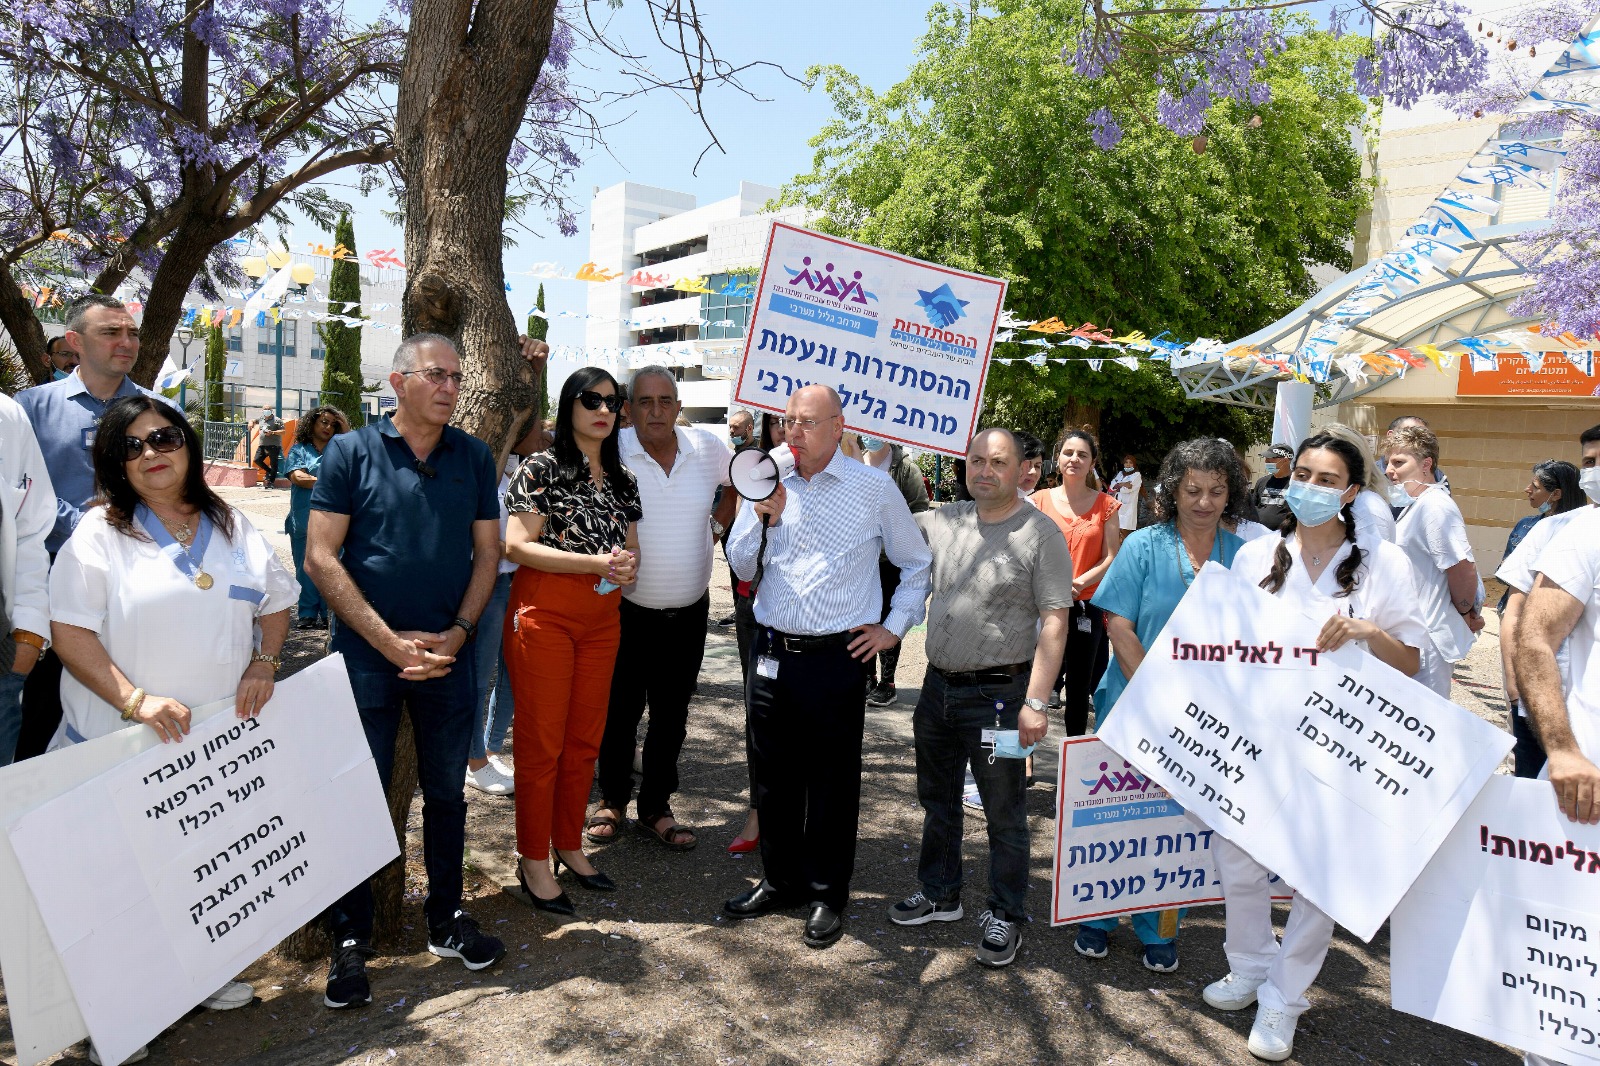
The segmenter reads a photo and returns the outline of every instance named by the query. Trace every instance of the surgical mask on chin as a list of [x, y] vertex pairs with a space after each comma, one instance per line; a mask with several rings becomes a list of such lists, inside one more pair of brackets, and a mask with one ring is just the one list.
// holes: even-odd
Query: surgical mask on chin
[[1399, 508], [1406, 508], [1413, 502], [1413, 498], [1407, 493], [1403, 483], [1389, 483], [1388, 494], [1391, 506]]
[[1542, 516], [1547, 515], [1551, 509], [1551, 504], [1547, 501], [1538, 506], [1537, 513]]
[[730, 435], [730, 442], [733, 447], [737, 449], [745, 446], [747, 438], [741, 435]]
[[55, 369], [53, 372], [53, 380], [61, 380], [71, 376], [69, 371], [65, 371], [60, 369]]
[[1284, 490], [1282, 498], [1300, 525], [1307, 527], [1321, 526], [1338, 515], [1343, 506], [1340, 490], [1315, 485], [1302, 481], [1292, 481]]
[[1584, 469], [1580, 474], [1579, 481], [1580, 487], [1592, 504], [1600, 505], [1600, 465]]

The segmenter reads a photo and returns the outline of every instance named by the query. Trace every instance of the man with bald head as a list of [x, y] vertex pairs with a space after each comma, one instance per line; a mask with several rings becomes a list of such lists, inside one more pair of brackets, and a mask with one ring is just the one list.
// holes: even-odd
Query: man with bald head
[[[747, 735], [753, 803], [759, 815], [763, 878], [754, 888], [727, 901], [723, 910], [731, 918], [753, 918], [778, 910], [807, 906], [804, 943], [825, 949], [840, 938], [855, 854], [868, 663], [922, 619], [928, 590], [930, 554], [901, 492], [887, 473], [848, 458], [840, 448], [844, 425], [838, 394], [825, 386], [807, 386], [793, 393], [781, 423], [796, 466], [768, 499], [742, 508], [727, 543], [727, 556], [739, 578], [753, 582], [757, 633], [747, 691]], [[878, 561], [880, 549], [901, 572], [901, 583], [881, 624]], [[759, 559], [763, 522], [768, 526], [765, 556]]]

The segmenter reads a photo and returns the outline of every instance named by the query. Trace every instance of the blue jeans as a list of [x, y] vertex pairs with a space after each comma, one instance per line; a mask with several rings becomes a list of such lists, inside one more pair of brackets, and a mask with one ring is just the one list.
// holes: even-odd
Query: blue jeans
[[969, 761], [984, 805], [990, 849], [990, 910], [1006, 921], [1022, 921], [1029, 871], [1029, 839], [1025, 802], [1025, 761], [995, 757], [981, 743], [981, 731], [986, 728], [1015, 729], [1029, 680], [1028, 673], [994, 684], [952, 686], [930, 667], [927, 671], [914, 717], [918, 799], [925, 812], [918, 878], [928, 899], [941, 903], [959, 900], [962, 886], [961, 857], [964, 815], [961, 799], [966, 767]]
[[304, 565], [307, 542], [307, 533], [304, 527], [291, 522], [288, 528], [291, 544], [291, 554], [300, 588], [296, 614], [297, 620], [325, 618], [330, 613], [317, 587], [305, 572]]
[[[378, 672], [347, 665], [356, 705], [384, 789], [389, 788], [402, 708], [409, 711], [416, 747], [419, 784], [423, 793], [423, 850], [429, 890], [423, 908], [430, 930], [449, 920], [460, 906], [467, 806], [463, 794], [470, 735], [476, 720], [472, 699], [474, 688], [471, 662], [443, 677], [417, 682], [401, 680], [392, 666]], [[335, 943], [351, 938], [370, 940], [373, 926], [373, 899], [369, 881], [363, 881], [326, 911], [327, 928]]]
[[489, 752], [499, 753], [512, 720], [514, 706], [503, 650], [503, 627], [508, 607], [513, 572], [497, 575], [489, 601], [480, 618], [475, 643], [475, 704], [477, 715], [469, 752], [470, 760], [484, 759]]
[[22, 714], [21, 697], [26, 678], [11, 671], [0, 674], [0, 766], [10, 765], [13, 760], [22, 724]]

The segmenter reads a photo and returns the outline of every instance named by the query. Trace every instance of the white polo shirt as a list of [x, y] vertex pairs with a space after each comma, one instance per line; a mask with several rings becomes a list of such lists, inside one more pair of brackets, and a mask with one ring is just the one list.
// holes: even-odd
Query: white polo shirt
[[622, 592], [626, 600], [649, 609], [674, 609], [694, 603], [706, 592], [712, 571], [714, 543], [709, 520], [718, 486], [730, 485], [728, 471], [732, 453], [718, 437], [702, 428], [677, 426], [675, 430], [678, 452], [669, 474], [645, 451], [632, 427], [621, 431], [618, 444], [623, 464], [636, 476], [643, 515], [639, 523], [640, 565], [636, 583]]
[[1582, 508], [1569, 513], [1575, 516], [1563, 526], [1537, 559], [1537, 572], [1583, 603], [1583, 614], [1566, 640], [1569, 655], [1570, 685], [1566, 693], [1569, 720], [1581, 750], [1592, 760], [1600, 756], [1600, 509]]
[[1462, 513], [1441, 485], [1435, 484], [1416, 497], [1397, 520], [1397, 543], [1411, 560], [1423, 617], [1436, 649], [1445, 661], [1454, 663], [1465, 659], [1475, 636], [1452, 602], [1445, 570], [1463, 561], [1473, 561], [1474, 557]]

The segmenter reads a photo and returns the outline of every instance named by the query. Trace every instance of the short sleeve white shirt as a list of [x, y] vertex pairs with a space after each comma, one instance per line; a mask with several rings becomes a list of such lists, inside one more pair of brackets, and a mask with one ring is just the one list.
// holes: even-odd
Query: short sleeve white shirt
[[1549, 581], [1583, 603], [1583, 614], [1567, 639], [1570, 675], [1567, 702], [1569, 719], [1581, 749], [1591, 760], [1600, 756], [1600, 508], [1578, 509], [1538, 557], [1537, 570]]
[[1273, 536], [1274, 532], [1261, 523], [1249, 519], [1241, 518], [1236, 521], [1233, 532], [1247, 544], [1266, 537]]
[[[521, 458], [512, 454], [508, 459], [497, 489], [499, 505], [499, 524], [500, 532], [499, 539], [502, 545], [506, 542], [509, 517], [506, 496], [512, 478], [521, 464]], [[496, 571], [500, 575], [514, 572], [519, 568], [518, 564], [504, 557], [503, 552]]]
[[1495, 576], [1509, 587], [1524, 594], [1532, 590], [1539, 557], [1555, 536], [1573, 519], [1586, 512], [1588, 508], [1578, 508], [1571, 511], [1547, 516], [1534, 524], [1514, 551], [1503, 560]]
[[1460, 562], [1474, 560], [1463, 516], [1447, 492], [1436, 484], [1414, 499], [1397, 521], [1397, 544], [1411, 561], [1423, 618], [1437, 651], [1446, 662], [1458, 662], [1465, 658], [1473, 642], [1473, 634], [1451, 600], [1445, 570]]
[[[1411, 566], [1404, 552], [1388, 542], [1360, 545], [1364, 557], [1356, 572], [1356, 589], [1348, 597], [1336, 595], [1341, 591], [1337, 577], [1338, 568], [1350, 554], [1351, 544], [1344, 542], [1313, 584], [1301, 560], [1298, 534], [1292, 534], [1286, 539], [1292, 563], [1278, 596], [1286, 602], [1297, 603], [1308, 616], [1323, 620], [1336, 613], [1370, 622], [1401, 643], [1420, 650], [1429, 637], [1419, 608]], [[1279, 537], [1252, 540], [1239, 550], [1230, 569], [1256, 585], [1272, 572]], [[1365, 641], [1356, 644], [1367, 651]]]
[[[293, 607], [299, 595], [299, 584], [278, 559], [270, 545], [238, 509], [232, 509], [235, 534], [231, 540], [214, 528], [199, 564], [214, 580], [211, 588], [202, 590], [152, 541], [120, 533], [108, 523], [103, 505], [87, 513], [62, 549], [51, 572], [51, 619], [95, 632], [112, 661], [135, 686], [193, 707], [233, 696], [258, 644], [256, 619]], [[50, 746], [69, 744], [68, 728], [84, 739], [94, 739], [126, 727], [120, 711], [91, 692], [68, 671], [61, 679], [63, 722]]]
[[1358, 542], [1364, 545], [1381, 540], [1393, 543], [1397, 540], [1395, 519], [1390, 505], [1386, 498], [1369, 489], [1363, 488], [1351, 505], [1355, 517]]
[[637, 480], [643, 516], [638, 525], [640, 560], [637, 582], [622, 593], [631, 603], [656, 610], [684, 607], [697, 601], [707, 591], [713, 566], [714, 541], [709, 522], [718, 486], [730, 485], [728, 473], [732, 453], [717, 436], [700, 428], [675, 426], [678, 450], [669, 474], [639, 443], [635, 429], [623, 429], [618, 437], [621, 459]]
[[1120, 472], [1112, 479], [1110, 487], [1121, 506], [1118, 513], [1120, 529], [1127, 531], [1137, 529], [1138, 507], [1138, 500], [1142, 487], [1142, 474], [1136, 471], [1132, 473]]

